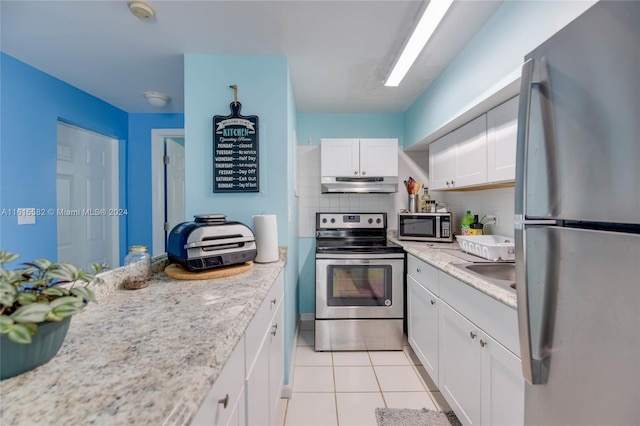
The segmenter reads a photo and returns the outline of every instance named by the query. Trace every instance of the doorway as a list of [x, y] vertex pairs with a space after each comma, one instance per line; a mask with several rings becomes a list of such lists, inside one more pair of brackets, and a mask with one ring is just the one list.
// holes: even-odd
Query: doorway
[[57, 211], [57, 241], [58, 261], [70, 263], [89, 270], [92, 263], [105, 263], [113, 267], [119, 265], [119, 219], [121, 215], [118, 202], [118, 140], [77, 127], [59, 122], [57, 128], [57, 184], [56, 189]]
[[152, 129], [152, 150], [151, 154], [152, 168], [152, 236], [153, 240], [152, 249], [152, 256], [157, 256], [166, 252], [166, 243], [168, 234], [174, 226], [185, 220], [185, 194], [184, 129]]

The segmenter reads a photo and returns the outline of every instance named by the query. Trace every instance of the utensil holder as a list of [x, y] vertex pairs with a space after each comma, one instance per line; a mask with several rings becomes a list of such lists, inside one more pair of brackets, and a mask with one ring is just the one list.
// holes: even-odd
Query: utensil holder
[[417, 206], [417, 198], [415, 194], [409, 194], [408, 199], [408, 210], [409, 212], [414, 213], [418, 211]]

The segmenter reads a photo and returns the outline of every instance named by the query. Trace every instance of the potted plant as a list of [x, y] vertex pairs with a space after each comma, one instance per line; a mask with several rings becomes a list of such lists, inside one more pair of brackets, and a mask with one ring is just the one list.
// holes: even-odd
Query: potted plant
[[94, 274], [90, 274], [68, 263], [54, 263], [46, 259], [38, 259], [30, 263], [25, 263], [14, 269], [6, 269], [5, 265], [17, 259], [20, 256], [0, 249], [0, 380], [26, 372], [47, 362], [57, 354], [66, 335], [72, 315], [82, 311], [89, 301], [96, 301], [94, 294], [87, 286], [91, 283], [102, 281], [94, 275], [106, 268], [106, 265], [93, 265]]

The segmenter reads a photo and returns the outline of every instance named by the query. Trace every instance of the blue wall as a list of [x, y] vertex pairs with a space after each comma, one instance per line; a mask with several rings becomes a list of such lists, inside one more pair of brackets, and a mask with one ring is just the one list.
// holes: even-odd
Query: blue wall
[[398, 138], [399, 144], [403, 146], [404, 136], [404, 129], [403, 114], [340, 114], [318, 113], [298, 113], [298, 120], [297, 129], [298, 145], [308, 145], [311, 137], [311, 145], [319, 145], [321, 138]]
[[[292, 216], [297, 213], [297, 206], [292, 199], [293, 189], [293, 147], [295, 123], [295, 111], [287, 58], [283, 56], [185, 55], [185, 159], [187, 166], [185, 175], [186, 193], [186, 217], [198, 214], [223, 213], [230, 219], [240, 221], [252, 227], [252, 215], [265, 213], [277, 215], [279, 245], [288, 245], [289, 260], [285, 268], [285, 341], [286, 365], [289, 366], [297, 317], [296, 287], [297, 283], [297, 229], [290, 224]], [[242, 106], [240, 113], [244, 115], [257, 115], [259, 119], [259, 193], [213, 193], [212, 177], [213, 173], [212, 121], [213, 115], [229, 115], [234, 92], [228, 86], [232, 84], [238, 85], [238, 99]]]
[[[403, 114], [351, 114], [343, 113], [339, 114], [319, 113], [297, 113], [297, 137], [299, 145], [308, 145], [311, 138], [311, 145], [320, 145], [320, 138], [397, 138], [401, 147], [404, 140], [404, 127]], [[315, 312], [315, 243], [315, 238], [300, 238], [298, 252], [299, 282], [304, 284], [299, 285], [298, 293], [299, 313], [311, 313]]]
[[[43, 209], [56, 208], [56, 169], [57, 123], [60, 121], [119, 139], [119, 189], [120, 207], [128, 209], [128, 215], [120, 217], [120, 263], [125, 258], [128, 245], [135, 243], [152, 246], [151, 199], [151, 128], [184, 128], [184, 114], [129, 114], [86, 93], [5, 54], [1, 54], [0, 114], [2, 126], [0, 130], [0, 210], [28, 207]], [[0, 248], [21, 254], [20, 262], [42, 257], [57, 259], [57, 224], [55, 215], [38, 216], [35, 225], [17, 225], [17, 217], [3, 214], [0, 218]]]
[[128, 223], [129, 227], [128, 244], [142, 244], [152, 248], [152, 191], [151, 168], [151, 147], [152, 142], [151, 133], [152, 129], [176, 128], [180, 129], [184, 127], [184, 114], [129, 114], [128, 153], [127, 171], [129, 178], [128, 186], [129, 192], [127, 203], [129, 208]]
[[519, 77], [521, 68], [525, 55], [590, 7], [595, 2], [590, 1], [505, 1], [471, 41], [405, 113], [405, 148], [415, 144], [491, 95], [508, 83]]
[[[1, 52], [1, 101], [2, 107], [0, 120], [2, 124], [0, 139], [0, 209], [34, 208], [47, 210], [56, 208], [56, 176], [57, 126], [58, 120], [121, 140], [119, 146], [120, 165], [125, 164], [128, 123], [127, 113], [53, 77], [25, 64]], [[35, 225], [17, 225], [17, 217], [12, 215], [0, 216], [0, 248], [22, 255], [20, 261], [29, 261], [39, 257], [57, 259], [57, 221], [55, 215], [38, 216]], [[120, 167], [120, 205], [126, 207], [125, 167]], [[126, 251], [126, 217], [120, 219], [120, 252]]]

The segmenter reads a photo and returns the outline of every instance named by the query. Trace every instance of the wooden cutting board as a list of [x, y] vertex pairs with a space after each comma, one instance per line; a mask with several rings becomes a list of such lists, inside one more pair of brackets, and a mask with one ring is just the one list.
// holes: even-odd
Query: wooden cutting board
[[176, 264], [169, 264], [164, 270], [165, 275], [171, 278], [183, 280], [198, 280], [222, 278], [237, 275], [251, 270], [254, 262], [250, 261], [243, 264], [222, 267], [200, 272], [194, 272], [186, 270]]

